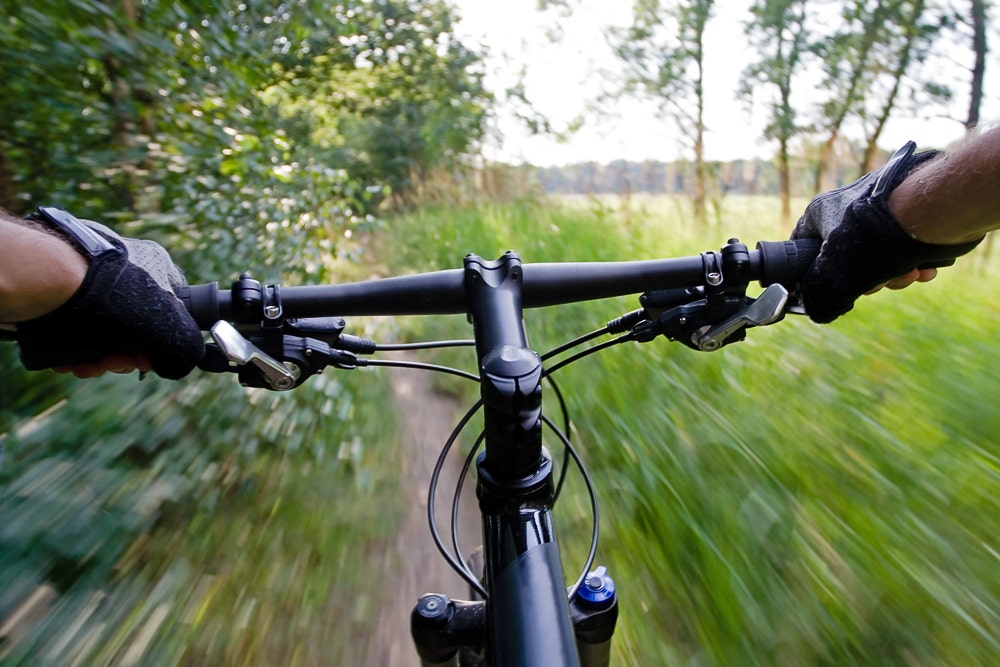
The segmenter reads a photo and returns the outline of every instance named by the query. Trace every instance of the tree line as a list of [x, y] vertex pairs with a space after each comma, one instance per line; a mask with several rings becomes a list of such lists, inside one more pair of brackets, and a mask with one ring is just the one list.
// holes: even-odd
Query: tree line
[[[691, 193], [696, 176], [695, 165], [689, 161], [666, 162], [654, 160], [636, 161], [616, 160], [607, 163], [587, 162], [545, 167], [526, 167], [532, 179], [542, 191], [554, 194], [654, 194], [687, 195]], [[709, 198], [733, 194], [758, 195], [779, 195], [782, 190], [781, 176], [776, 161], [769, 159], [755, 158], [726, 161], [705, 161], [705, 192]], [[797, 155], [790, 164], [788, 188], [792, 196], [811, 196], [816, 165], [815, 151], [811, 158]], [[826, 169], [837, 184], [848, 182], [855, 176], [856, 164], [842, 157]]]
[[[125, 220], [140, 219], [147, 228], [168, 230], [223, 246], [223, 256], [261, 249], [259, 260], [273, 266], [296, 261], [305, 267], [319, 264], [314, 247], [327, 254], [344, 230], [366, 223], [380, 201], [404, 201], [428, 172], [468, 167], [488, 130], [496, 100], [484, 83], [484, 53], [461, 42], [455, 32], [456, 11], [444, 0], [327, 0], [243, 1], [42, 0], [32, 3], [4, 2], [5, 14], [0, 26], [0, 62], [7, 77], [0, 115], [0, 206], [20, 212], [41, 200]], [[973, 128], [979, 121], [991, 4], [988, 0], [755, 0], [744, 29], [756, 56], [744, 69], [738, 98], [767, 108], [766, 137], [777, 144], [774, 171], [761, 164], [760, 178], [775, 180], [785, 203], [800, 185], [805, 158], [813, 192], [831, 187], [839, 178], [841, 152], [849, 127], [857, 144], [855, 172], [869, 171], [879, 160], [879, 141], [889, 117], [938, 112], [959, 96], [969, 99], [963, 122]], [[667, 177], [684, 186], [699, 212], [720, 183], [719, 170], [749, 168], [712, 164], [704, 155], [705, 50], [731, 46], [707, 44], [704, 37], [720, 9], [713, 0], [637, 0], [626, 24], [607, 33], [622, 70], [604, 104], [626, 95], [655, 101], [665, 124], [674, 123], [685, 144], [688, 175]], [[630, 183], [642, 183], [651, 166], [626, 169]], [[942, 59], [958, 60], [969, 76], [956, 78]], [[286, 243], [273, 243], [274, 229], [294, 230]], [[542, 1], [572, 11], [574, 0]]]
[[[863, 149], [856, 170], [862, 174], [877, 165], [880, 139], [888, 120], [896, 115], [935, 112], [944, 113], [945, 104], [962, 95], [968, 99], [966, 117], [957, 119], [973, 129], [979, 122], [987, 48], [989, 0], [841, 0], [835, 3], [812, 0], [754, 0], [744, 33], [756, 56], [743, 69], [739, 97], [746, 102], [763, 103], [769, 115], [764, 137], [777, 142], [776, 163], [785, 216], [789, 216], [793, 156], [797, 142], [808, 140], [820, 146], [813, 172], [813, 191], [829, 188], [831, 157], [848, 128], [860, 128]], [[624, 73], [614, 93], [655, 101], [664, 120], [675, 123], [695, 170], [691, 190], [697, 215], [703, 215], [711, 167], [705, 159], [704, 134], [705, 50], [731, 46], [706, 44], [706, 31], [721, 6], [710, 0], [637, 0], [629, 25], [609, 31], [609, 39]], [[942, 67], [942, 62], [958, 59], [968, 76], [954, 78], [955, 67]], [[803, 90], [822, 97], [819, 104], [801, 102]]]

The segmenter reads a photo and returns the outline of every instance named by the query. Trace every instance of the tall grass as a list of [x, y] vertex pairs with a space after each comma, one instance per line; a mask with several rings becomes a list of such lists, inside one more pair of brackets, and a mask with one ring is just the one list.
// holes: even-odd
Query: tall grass
[[[1000, 376], [991, 368], [1000, 357], [1000, 297], [993, 288], [1000, 266], [979, 254], [942, 273], [932, 284], [864, 298], [851, 314], [824, 328], [793, 317], [773, 327], [751, 331], [747, 341], [708, 355], [662, 341], [612, 350], [558, 372], [588, 465], [597, 482], [604, 525], [600, 556], [618, 580], [622, 615], [616, 641], [617, 665], [993, 665], [1000, 661], [1000, 461]], [[456, 266], [467, 251], [489, 256], [512, 247], [527, 261], [608, 260], [695, 253], [717, 247], [734, 234], [749, 242], [788, 236], [777, 224], [777, 200], [732, 198], [719, 228], [693, 229], [676, 201], [646, 200], [624, 212], [613, 200], [489, 203], [458, 210], [425, 210], [394, 220], [384, 254], [415, 269]], [[527, 313], [532, 344], [540, 351], [596, 327], [636, 305], [628, 299]], [[571, 552], [581, 551], [575, 536], [587, 522], [578, 496], [563, 501], [561, 527]]]

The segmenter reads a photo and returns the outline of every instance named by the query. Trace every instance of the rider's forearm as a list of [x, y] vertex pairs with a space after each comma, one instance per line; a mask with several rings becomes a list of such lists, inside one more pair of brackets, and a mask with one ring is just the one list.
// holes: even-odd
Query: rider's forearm
[[904, 230], [917, 240], [932, 244], [955, 244], [974, 241], [990, 231], [1000, 227], [1000, 127], [969, 141], [955, 150], [947, 152], [918, 168], [892, 192], [888, 200], [889, 208]]
[[67, 301], [79, 288], [87, 271], [87, 262], [73, 247], [57, 237], [27, 225], [0, 209], [0, 323], [17, 323], [36, 318], [53, 310]]

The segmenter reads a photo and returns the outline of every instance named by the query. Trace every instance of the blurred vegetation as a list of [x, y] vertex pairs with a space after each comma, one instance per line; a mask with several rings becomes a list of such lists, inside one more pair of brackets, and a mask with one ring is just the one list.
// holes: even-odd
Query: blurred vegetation
[[[848, 317], [824, 328], [796, 318], [750, 333], [748, 341], [709, 355], [664, 341], [612, 350], [559, 371], [557, 378], [570, 404], [577, 438], [598, 488], [604, 530], [599, 554], [618, 581], [622, 616], [616, 640], [617, 664], [746, 665], [993, 665], [1000, 656], [1000, 588], [997, 577], [1000, 525], [1000, 415], [993, 409], [1000, 397], [1000, 378], [988, 368], [1000, 354], [996, 296], [981, 287], [996, 281], [1000, 266], [981, 250], [930, 284], [865, 298]], [[425, 210], [396, 221], [387, 256], [403, 257], [418, 267], [455, 266], [461, 254], [471, 250], [487, 256], [515, 247], [526, 261], [640, 258], [700, 253], [736, 234], [746, 241], [781, 238], [778, 198], [729, 197], [716, 238], [689, 230], [687, 203], [675, 199], [634, 197], [627, 208], [617, 199], [581, 198], [554, 205], [529, 199], [506, 205], [489, 202], [459, 210]], [[533, 346], [543, 352], [636, 306], [624, 299], [526, 313]], [[558, 511], [567, 574], [576, 572], [588, 537], [586, 503], [577, 492]]]
[[[355, 234], [372, 229], [386, 201], [406, 198], [416, 177], [459, 167], [479, 139], [491, 99], [480, 83], [479, 56], [454, 37], [451, 8], [435, 0], [294, 0], [287, 2], [43, 0], [31, 3], [5, 2], [0, 27], [0, 65], [6, 76], [0, 119], [0, 206], [20, 214], [45, 203], [108, 223], [125, 235], [161, 240], [192, 282], [227, 281], [249, 267], [263, 280], [287, 283], [339, 279], [356, 249]], [[0, 518], [0, 663], [15, 664], [311, 664], [321, 660], [346, 664], [382, 593], [361, 575], [396, 537], [399, 466], [386, 466], [397, 446], [386, 380], [376, 373], [357, 378], [324, 377], [289, 396], [244, 391], [230, 378], [191, 377], [180, 383], [116, 376], [88, 382], [21, 370], [13, 345], [0, 345]]]
[[[64, 394], [46, 413], [20, 418], [5, 409], [4, 463], [0, 473], [0, 552], [4, 566], [0, 571], [0, 661], [4, 664], [175, 664], [181, 657], [195, 664], [289, 664], [346, 651], [374, 602], [371, 587], [353, 574], [367, 567], [382, 542], [395, 539], [397, 469], [383, 465], [394, 454], [392, 423], [379, 407], [389, 398], [383, 378], [369, 374], [363, 378], [315, 378], [309, 388], [285, 395], [243, 390], [229, 377], [188, 379], [181, 383], [131, 377], [62, 382]], [[53, 391], [54, 375], [19, 372], [6, 345], [4, 390]], [[17, 408], [20, 399], [2, 403]]]

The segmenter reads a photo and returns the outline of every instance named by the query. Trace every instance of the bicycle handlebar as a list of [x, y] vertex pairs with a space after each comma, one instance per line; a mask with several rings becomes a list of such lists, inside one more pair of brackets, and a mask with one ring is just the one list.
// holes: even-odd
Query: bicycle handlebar
[[[691, 257], [615, 262], [528, 263], [523, 265], [523, 307], [534, 308], [703, 284], [712, 280], [711, 273], [720, 270], [711, 252]], [[351, 283], [280, 288], [280, 304], [285, 318], [304, 318], [328, 316], [333, 312], [340, 316], [461, 314], [468, 311], [463, 269], [449, 269], [431, 272]], [[818, 254], [821, 243], [818, 239], [799, 239], [779, 242], [759, 242], [755, 250], [747, 250], [744, 279], [767, 285], [779, 282], [793, 291], [802, 274]], [[190, 285], [180, 296], [200, 327], [207, 329], [219, 320], [241, 321], [241, 303], [256, 295], [243, 295], [237, 290], [220, 290], [217, 283]], [[260, 320], [252, 312], [246, 321]]]

